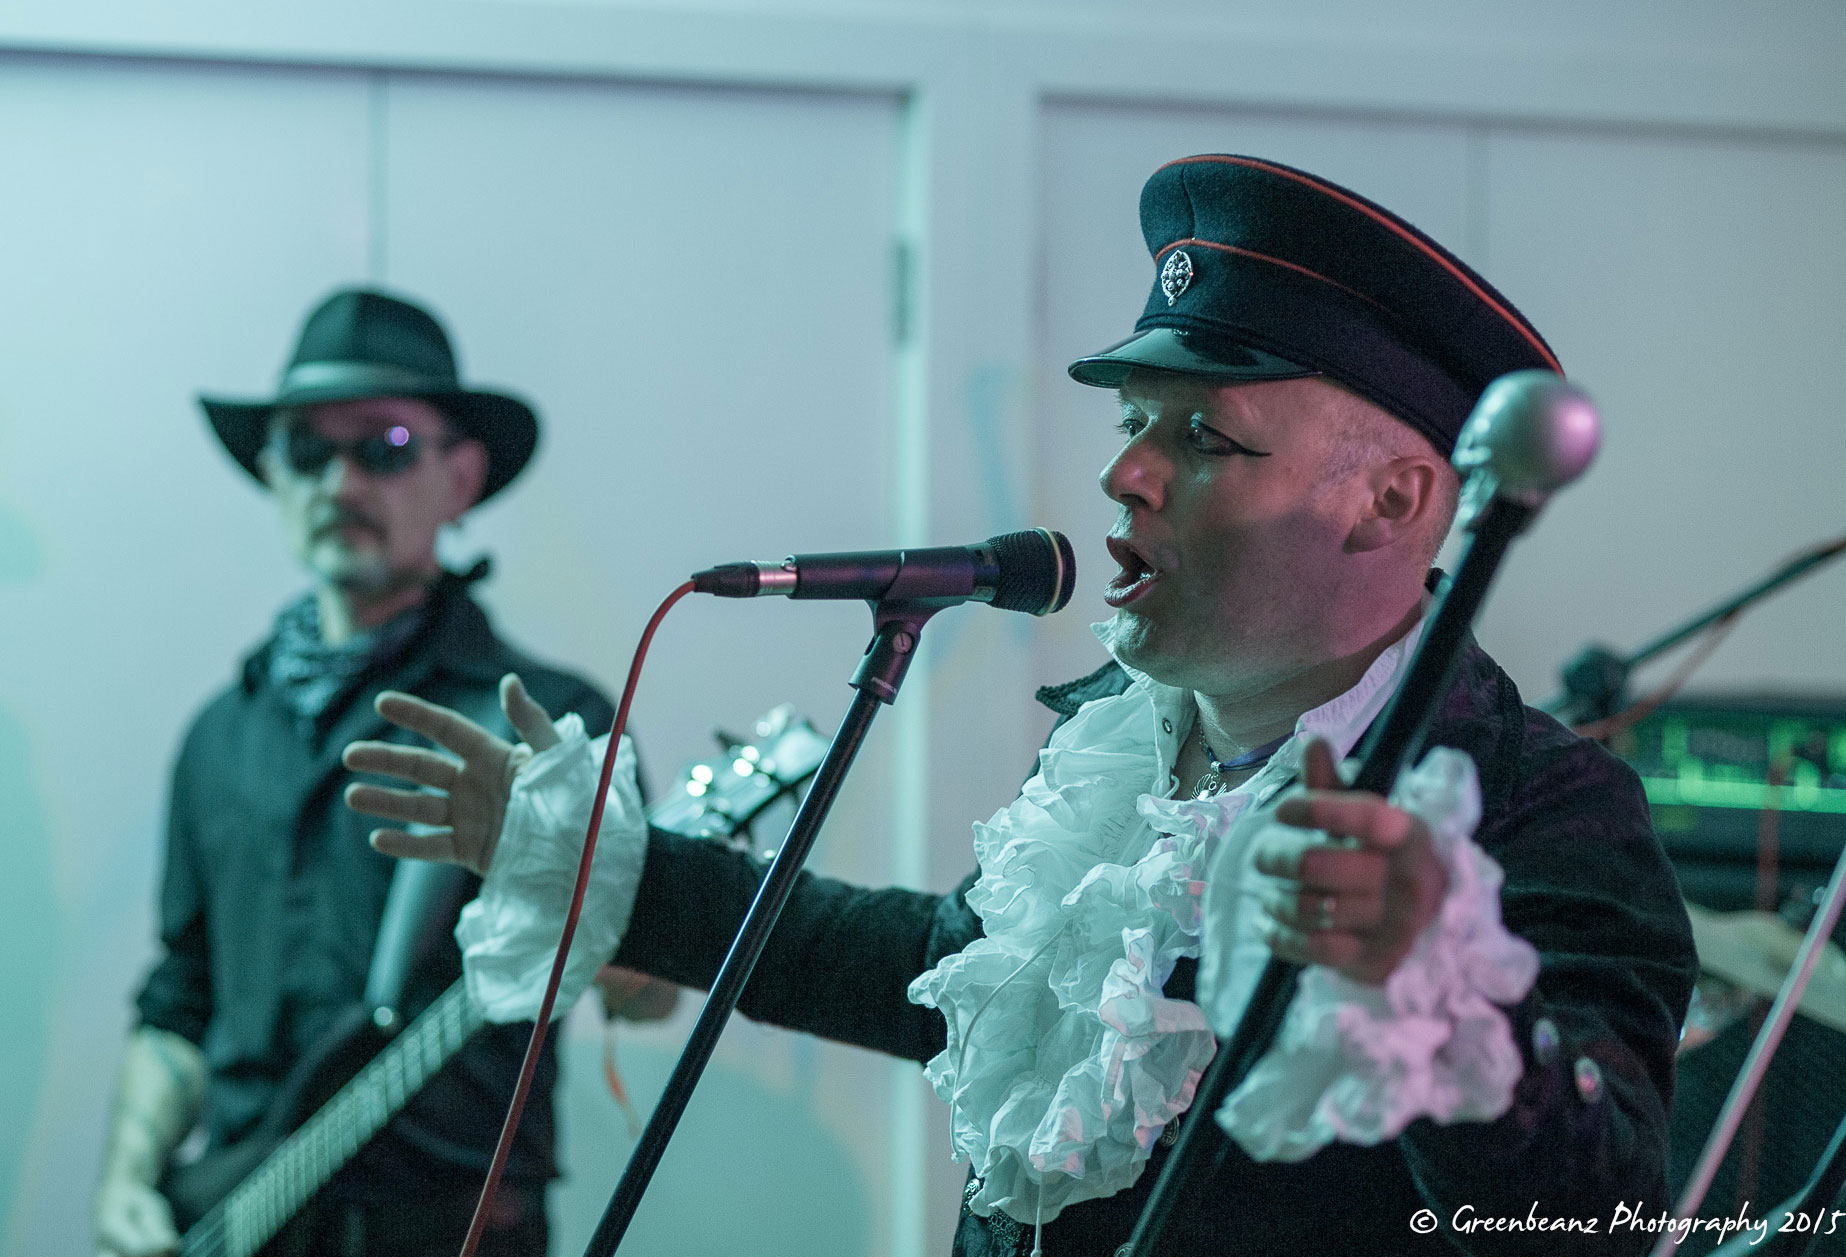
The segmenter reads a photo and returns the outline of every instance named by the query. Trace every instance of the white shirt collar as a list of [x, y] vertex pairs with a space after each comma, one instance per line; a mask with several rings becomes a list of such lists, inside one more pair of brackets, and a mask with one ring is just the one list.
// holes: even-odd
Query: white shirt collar
[[[1329, 742], [1337, 760], [1346, 760], [1405, 679], [1427, 620], [1430, 597], [1425, 593], [1419, 619], [1377, 657], [1354, 686], [1297, 718], [1293, 734], [1264, 767], [1229, 793], [1267, 796], [1296, 775], [1307, 738], [1317, 735]], [[1109, 621], [1092, 624], [1092, 631], [1129, 676], [1132, 688], [1140, 688], [1150, 699], [1154, 709], [1159, 780], [1171, 782], [1175, 761], [1197, 715], [1193, 692], [1162, 683], [1120, 660], [1113, 651]]]

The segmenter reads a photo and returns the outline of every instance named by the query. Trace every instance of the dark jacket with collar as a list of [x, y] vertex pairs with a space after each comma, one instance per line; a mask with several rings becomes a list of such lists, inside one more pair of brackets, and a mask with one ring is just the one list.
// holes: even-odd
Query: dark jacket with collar
[[[366, 838], [375, 822], [346, 808], [340, 793], [352, 776], [338, 762], [353, 739], [417, 740], [377, 717], [372, 700], [384, 688], [403, 690], [455, 709], [504, 736], [510, 732], [497, 704], [497, 681], [518, 670], [534, 698], [554, 714], [577, 710], [591, 728], [607, 727], [613, 712], [601, 694], [580, 678], [535, 664], [499, 640], [460, 578], [448, 576], [435, 587], [427, 622], [396, 656], [369, 670], [310, 727], [304, 727], [268, 684], [268, 642], [246, 660], [238, 681], [210, 701], [183, 741], [173, 781], [159, 916], [162, 953], [137, 1000], [142, 1022], [186, 1037], [202, 1047], [210, 1070], [204, 1121], [215, 1145], [241, 1138], [269, 1105], [288, 1069], [364, 991], [381, 914], [396, 862], [373, 851]], [[462, 1049], [355, 1162], [347, 1187], [405, 1190], [404, 1176], [477, 1181], [487, 1166], [519, 1069], [529, 1026], [487, 1027]], [[554, 1174], [550, 1088], [556, 1069], [548, 1048], [508, 1169], [509, 1180], [540, 1184]], [[459, 951], [446, 936], [413, 980], [411, 1007], [427, 1000], [460, 974]]]
[[[1495, 1122], [1443, 1127], [1421, 1119], [1393, 1143], [1372, 1149], [1336, 1143], [1301, 1164], [1255, 1163], [1233, 1146], [1206, 1190], [1179, 1210], [1168, 1232], [1166, 1252], [1231, 1254], [1645, 1252], [1657, 1234], [1611, 1227], [1623, 1203], [1645, 1220], [1670, 1207], [1663, 1181], [1675, 1048], [1697, 966], [1689, 923], [1635, 774], [1610, 754], [1523, 705], [1512, 682], [1479, 647], [1470, 645], [1428, 740], [1468, 751], [1480, 772], [1484, 818], [1475, 839], [1504, 867], [1503, 919], [1541, 953], [1540, 979], [1509, 1018], [1526, 1065], [1510, 1111]], [[946, 1028], [938, 1011], [910, 1004], [904, 992], [912, 978], [981, 935], [980, 922], [964, 901], [972, 876], [952, 895], [863, 890], [811, 875], [798, 887], [743, 998], [746, 1015], [922, 1061], [943, 1049]], [[655, 832], [635, 913], [618, 961], [686, 983], [708, 984], [755, 887], [761, 867], [723, 850]], [[1047, 1257], [1111, 1257], [1127, 1239], [1166, 1154], [1160, 1145], [1135, 1188], [1072, 1207], [1043, 1229]], [[960, 1257], [1015, 1257], [1031, 1247], [1031, 1231], [964, 1215], [955, 1246]], [[1039, 693], [1065, 719], [1086, 701], [1123, 692], [1128, 678], [1113, 662], [1089, 677]], [[1452, 1231], [1456, 1218], [1575, 1222], [1579, 1230]], [[1166, 986], [1169, 994], [1190, 998], [1197, 965], [1183, 960]], [[1412, 1216], [1427, 1208], [1439, 1222], [1438, 1235], [1414, 1234]]]

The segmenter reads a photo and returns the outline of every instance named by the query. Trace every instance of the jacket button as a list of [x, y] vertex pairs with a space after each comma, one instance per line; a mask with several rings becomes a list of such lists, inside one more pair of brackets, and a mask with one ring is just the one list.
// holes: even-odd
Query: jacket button
[[1593, 1103], [1600, 1099], [1603, 1086], [1603, 1078], [1599, 1065], [1590, 1057], [1584, 1056], [1577, 1059], [1574, 1069], [1574, 1081], [1580, 1097], [1587, 1103]]
[[1532, 1045], [1534, 1058], [1539, 1065], [1548, 1065], [1557, 1057], [1561, 1042], [1561, 1037], [1555, 1024], [1550, 1018], [1540, 1018], [1534, 1023], [1532, 1031]]
[[1168, 1123], [1157, 1140], [1160, 1146], [1170, 1148], [1176, 1145], [1179, 1139], [1181, 1131], [1181, 1119], [1175, 1118]]

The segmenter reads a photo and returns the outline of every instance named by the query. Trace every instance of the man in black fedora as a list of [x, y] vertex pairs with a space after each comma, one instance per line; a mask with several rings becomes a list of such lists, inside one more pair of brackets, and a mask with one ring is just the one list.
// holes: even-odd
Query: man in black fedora
[[[799, 884], [739, 1005], [748, 1015], [918, 1060], [950, 1110], [953, 1147], [972, 1164], [954, 1247], [959, 1257], [1113, 1257], [1127, 1242], [1203, 1071], [1271, 953], [1307, 965], [1276, 1044], [1216, 1116], [1234, 1141], [1170, 1215], [1163, 1254], [1641, 1253], [1664, 1219], [1667, 1114], [1675, 1049], [1696, 966], [1688, 923], [1633, 772], [1525, 705], [1508, 676], [1469, 641], [1429, 733], [1430, 756], [1386, 799], [1346, 789], [1336, 771], [1405, 679], [1429, 609], [1430, 565], [1455, 513], [1459, 484], [1447, 456], [1488, 383], [1509, 371], [1562, 369], [1533, 325], [1469, 267], [1401, 218], [1331, 181], [1261, 158], [1211, 154], [1175, 161], [1151, 176], [1140, 201], [1154, 284], [1133, 336], [1070, 366], [1078, 383], [1114, 390], [1121, 445], [1101, 483], [1120, 510], [1108, 538], [1109, 663], [1039, 696], [1061, 719], [1020, 798], [974, 830], [978, 868], [953, 895], [858, 888], [809, 874]], [[453, 713], [387, 694], [380, 709], [462, 759], [376, 742], [347, 749], [352, 768], [395, 775], [419, 790], [354, 785], [348, 803], [390, 820], [449, 826], [442, 832], [376, 831], [380, 850], [464, 864], [486, 874], [467, 916], [471, 973], [542, 952], [556, 916], [538, 909], [575, 877], [572, 826], [588, 805], [560, 787], [597, 748], [510, 684], [503, 693], [521, 748]], [[603, 828], [584, 926], [619, 939], [617, 962], [685, 984], [709, 983], [763, 873], [753, 859], [634, 825]], [[534, 991], [495, 1010], [513, 1017], [537, 1003]]]
[[[435, 554], [438, 531], [511, 483], [533, 454], [539, 431], [533, 408], [513, 396], [464, 386], [444, 329], [417, 304], [371, 290], [336, 291], [310, 313], [275, 397], [255, 402], [200, 398], [212, 428], [238, 465], [270, 492], [313, 589], [282, 610], [273, 632], [190, 727], [175, 767], [159, 911], [160, 957], [140, 992], [110, 1128], [94, 1218], [100, 1250], [120, 1255], [171, 1252], [177, 1241], [169, 1203], [156, 1188], [173, 1150], [200, 1119], [210, 1156], [229, 1156], [252, 1142], [294, 1068], [332, 1041], [366, 990], [396, 861], [378, 855], [339, 798], [341, 748], [354, 738], [386, 733], [370, 701], [382, 689], [408, 690], [492, 722], [498, 678], [517, 667], [550, 705], [606, 726], [612, 708], [589, 682], [530, 661], [500, 640], [467, 589], [487, 565], [462, 575], [442, 569]], [[458, 1249], [519, 1070], [526, 1030], [494, 1025], [468, 1042], [339, 1173], [281, 1240], [281, 1252], [320, 1255], [451, 1254]], [[546, 1053], [482, 1253], [543, 1254], [546, 1245], [545, 1186], [554, 1173], [550, 1097], [556, 1062]], [[442, 923], [435, 944], [410, 971], [411, 1010], [459, 974], [459, 956]]]

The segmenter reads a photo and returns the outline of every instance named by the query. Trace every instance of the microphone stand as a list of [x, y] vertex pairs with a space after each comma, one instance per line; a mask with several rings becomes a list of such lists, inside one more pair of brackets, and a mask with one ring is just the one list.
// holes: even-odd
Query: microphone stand
[[[1361, 768], [1350, 789], [1388, 794], [1402, 766], [1419, 754], [1433, 716], [1451, 684], [1471, 623], [1512, 540], [1529, 525], [1552, 491], [1575, 478], [1595, 455], [1598, 422], [1586, 398], [1550, 373], [1532, 371], [1503, 376], [1484, 393], [1459, 441], [1454, 464], [1470, 474], [1463, 493], [1462, 516], [1470, 538], [1454, 575], [1443, 583], [1407, 678], [1366, 740]], [[1230, 1146], [1214, 1122], [1216, 1110], [1269, 1050], [1291, 1004], [1302, 966], [1271, 956], [1230, 1040], [1220, 1050], [1199, 1086], [1176, 1143], [1121, 1257], [1152, 1257], [1181, 1199], [1200, 1199], [1200, 1183], [1220, 1166]]]
[[611, 1257], [621, 1242], [695, 1088], [788, 899], [809, 852], [881, 704], [893, 703], [914, 656], [922, 625], [948, 602], [900, 601], [873, 603], [875, 635], [850, 682], [857, 692], [715, 978], [702, 1011], [585, 1252], [585, 1257]]
[[[1839, 1218], [1826, 1216], [1846, 1180], [1846, 1119], [1843, 1119], [1807, 1184], [1762, 1220], [1767, 1232], [1763, 1238], [1750, 1240], [1751, 1231], [1742, 1231], [1713, 1250], [1709, 1257], [1796, 1257], [1809, 1252], [1821, 1238], [1839, 1230]], [[1797, 1216], [1814, 1218], [1813, 1224], [1793, 1222]]]
[[[1793, 963], [1715, 1121], [1674, 1214], [1676, 1222], [1695, 1217], [1746, 1111], [1768, 1069], [1846, 903], [1846, 848], [1837, 860], [1828, 885]], [[1840, 1150], [1841, 1138], [1838, 1134], [1803, 1194], [1802, 1207], [1832, 1199], [1846, 1173]], [[1678, 1250], [1682, 1232], [1668, 1229], [1653, 1250], [1653, 1257], [1669, 1257]]]
[[1673, 628], [1624, 657], [1601, 645], [1587, 645], [1563, 667], [1560, 675], [1563, 691], [1545, 702], [1541, 708], [1570, 726], [1608, 718], [1621, 706], [1628, 679], [1635, 669], [1715, 624], [1738, 615], [1752, 605], [1846, 551], [1846, 536], [1820, 545], [1792, 559], [1761, 580], [1728, 599]]

